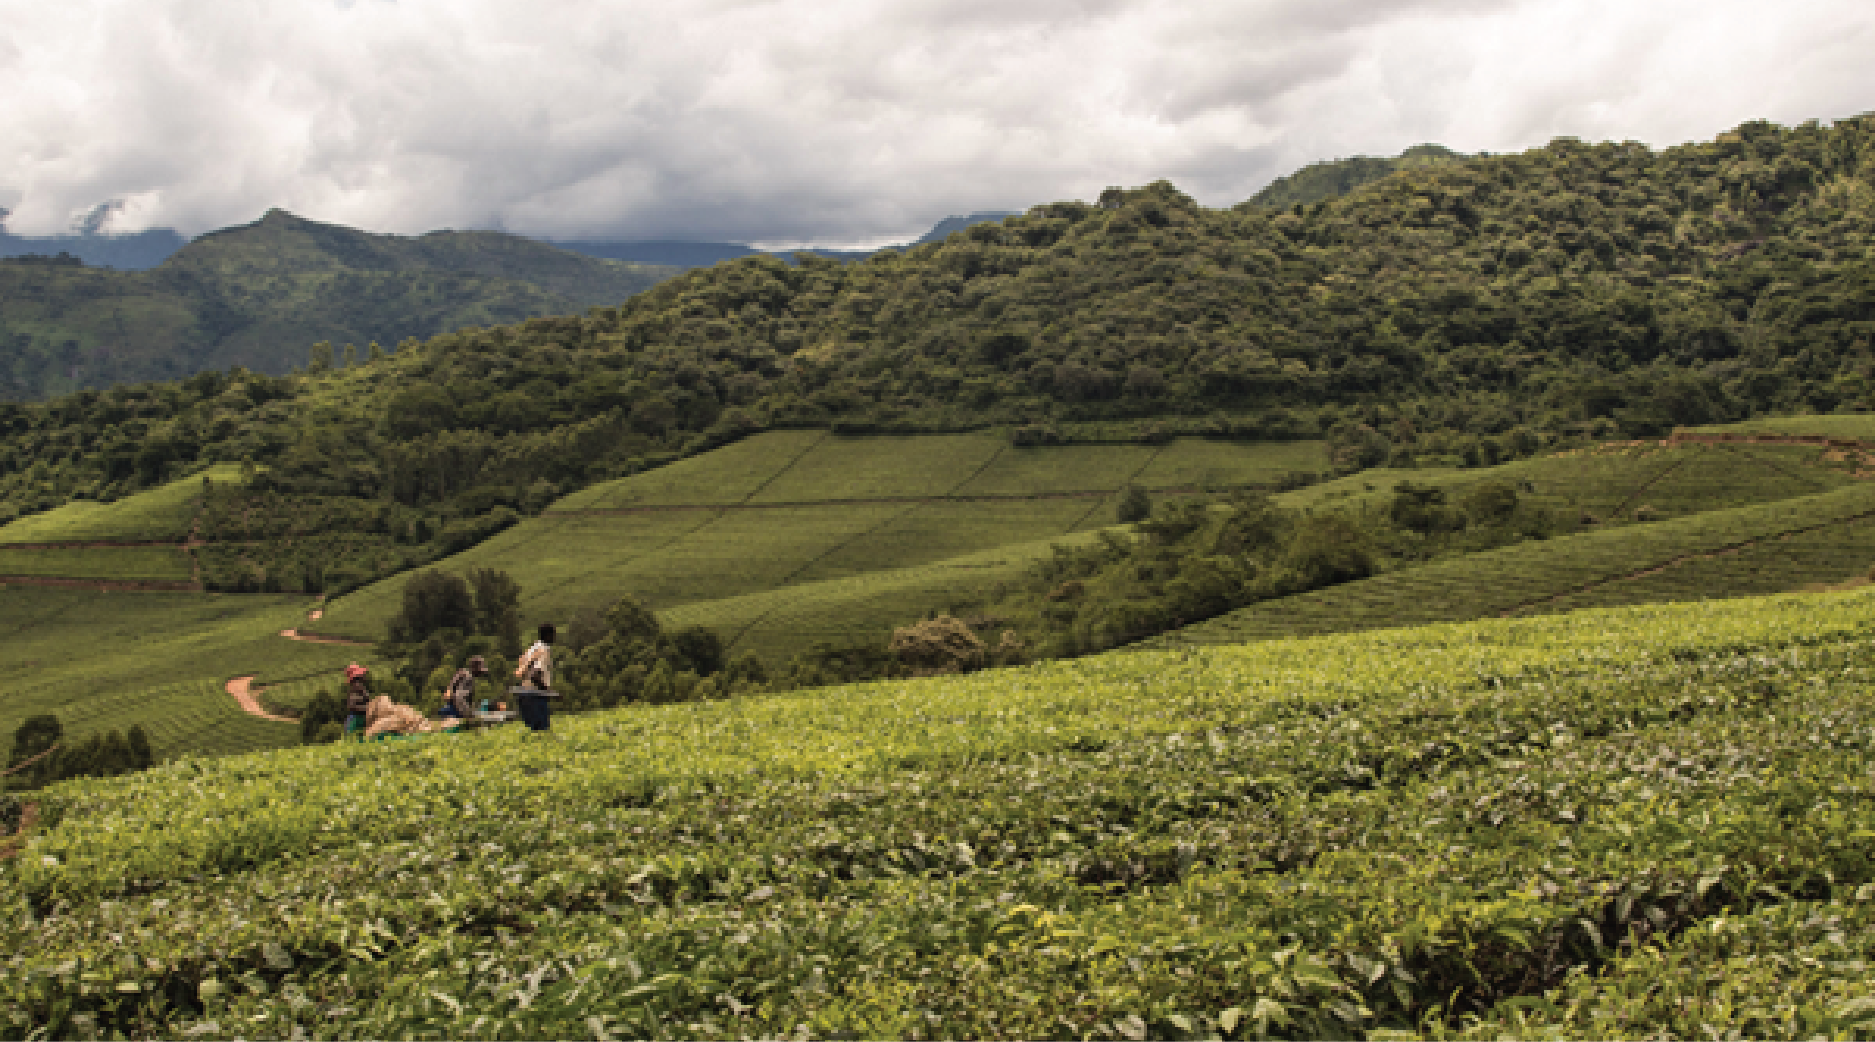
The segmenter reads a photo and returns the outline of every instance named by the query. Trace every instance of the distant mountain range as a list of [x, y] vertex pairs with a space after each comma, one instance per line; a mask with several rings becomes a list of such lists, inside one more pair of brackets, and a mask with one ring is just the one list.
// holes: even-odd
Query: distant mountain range
[[275, 375], [307, 362], [309, 347], [323, 340], [367, 354], [373, 342], [388, 350], [407, 338], [426, 338], [460, 328], [517, 322], [535, 316], [577, 313], [596, 305], [616, 304], [676, 273], [680, 269], [597, 259], [503, 232], [436, 232], [414, 238], [374, 234], [305, 220], [276, 209], [252, 224], [205, 234], [145, 271], [86, 266], [73, 254], [0, 259], [0, 398], [29, 399], [128, 382], [171, 378], [238, 365]]
[[[11, 235], [0, 228], [0, 258], [67, 254], [92, 267], [107, 267], [128, 271], [153, 269], [190, 242], [172, 229], [155, 229], [121, 236], [93, 229], [64, 235], [35, 237]], [[680, 268], [703, 267], [725, 260], [764, 252], [746, 243], [679, 240], [540, 240], [550, 246], [593, 258]], [[910, 246], [937, 241], [977, 223], [999, 220], [1015, 215], [1013, 211], [983, 211], [964, 216], [948, 216]], [[862, 259], [876, 251], [813, 249], [804, 251], [844, 261]], [[433, 233], [417, 241], [427, 241], [437, 234], [496, 234], [471, 232], [465, 233]], [[785, 258], [797, 251], [766, 251]], [[7, 213], [0, 209], [0, 223]]]
[[[595, 257], [639, 263], [675, 266], [684, 268], [709, 266], [720, 261], [764, 252], [746, 243], [667, 240], [624, 241], [599, 240], [545, 240], [561, 248]], [[1002, 220], [1016, 214], [1012, 211], [983, 211], [967, 215], [946, 217], [920, 238], [907, 245], [912, 246], [938, 241], [975, 224]], [[765, 251], [788, 259], [795, 252], [806, 252], [843, 261], [863, 259], [877, 250], [808, 249], [801, 251]]]
[[[168, 228], [121, 236], [104, 233], [109, 206], [100, 208], [71, 234], [43, 238], [0, 233], [0, 399], [35, 399], [122, 383], [175, 378], [236, 365], [275, 375], [304, 364], [314, 343], [353, 344], [358, 354], [471, 326], [507, 324], [538, 316], [571, 314], [619, 302], [679, 272], [763, 252], [791, 261], [796, 251], [762, 251], [745, 242], [538, 240], [495, 231], [439, 231], [413, 237], [374, 234], [272, 210], [255, 223], [207, 233], [190, 242]], [[1244, 205], [1285, 209], [1341, 196], [1403, 169], [1442, 165], [1466, 158], [1439, 145], [1421, 145], [1393, 158], [1360, 157], [1313, 165], [1271, 184]], [[947, 217], [906, 248], [942, 240], [971, 226], [1017, 216], [1005, 210]], [[878, 250], [800, 250], [841, 261], [861, 260]]]

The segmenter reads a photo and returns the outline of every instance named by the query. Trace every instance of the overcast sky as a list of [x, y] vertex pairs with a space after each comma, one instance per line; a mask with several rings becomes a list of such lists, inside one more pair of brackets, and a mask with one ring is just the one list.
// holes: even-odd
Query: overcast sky
[[582, 0], [0, 0], [0, 200], [15, 234], [59, 233], [102, 201], [122, 200], [113, 230], [170, 226], [189, 234], [253, 220], [270, 207], [381, 232], [487, 227], [546, 237], [723, 239], [772, 243], [866, 244], [911, 238], [945, 215], [1096, 196], [1103, 187], [1169, 179], [1207, 205], [1228, 205], [1306, 163], [1435, 141], [1466, 152], [1524, 150], [1561, 135], [1675, 145], [1760, 117], [1787, 124], [1875, 111], [1875, 3], [1852, 0]]

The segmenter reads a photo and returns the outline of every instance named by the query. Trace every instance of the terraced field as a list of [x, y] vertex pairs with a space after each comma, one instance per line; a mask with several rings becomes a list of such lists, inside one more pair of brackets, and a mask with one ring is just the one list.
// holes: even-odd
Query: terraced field
[[702, 625], [720, 633], [732, 655], [751, 651], [768, 662], [780, 664], [798, 652], [822, 641], [843, 647], [870, 641], [883, 645], [893, 629], [927, 610], [952, 611], [977, 591], [1020, 578], [1033, 564], [1050, 556], [1055, 546], [1082, 543], [1091, 533], [1078, 532], [1064, 537], [1009, 544], [913, 567], [870, 570], [849, 576], [801, 583], [740, 596], [680, 605], [664, 613], [665, 621], [674, 626]]
[[306, 603], [299, 597], [111, 590], [13, 585], [0, 588], [0, 735], [8, 739], [27, 716], [48, 711], [58, 715], [71, 738], [143, 723], [158, 757], [276, 747], [298, 739], [292, 728], [243, 715], [221, 686], [231, 676], [254, 673], [267, 683], [314, 675], [329, 676], [368, 649], [342, 648], [281, 640], [277, 633], [302, 621]]
[[[842, 437], [821, 432], [768, 433], [647, 474], [610, 482], [567, 496], [543, 514], [441, 564], [445, 569], [500, 568], [522, 579], [528, 616], [563, 619], [630, 593], [678, 619], [717, 619], [738, 632], [766, 613], [752, 606], [772, 591], [798, 587], [834, 597], [815, 617], [832, 619], [872, 572], [894, 572], [873, 584], [907, 598], [888, 604], [861, 598], [902, 620], [959, 595], [953, 582], [981, 579], [983, 565], [968, 562], [900, 577], [896, 573], [998, 548], [1036, 543], [1113, 523], [1113, 498], [1128, 483], [1161, 490], [1270, 484], [1288, 472], [1322, 466], [1319, 442], [1244, 444], [1183, 440], [1160, 446], [1121, 445], [1014, 448], [1001, 436], [974, 434], [918, 437]], [[374, 640], [399, 603], [402, 579], [393, 578], [331, 603], [317, 631]], [[772, 639], [751, 637], [752, 647], [778, 652], [791, 642], [777, 629]], [[858, 631], [879, 633], [887, 618], [868, 616]], [[829, 623], [814, 632], [854, 632], [854, 624]], [[859, 585], [828, 587], [824, 581], [849, 579]], [[804, 599], [799, 592], [779, 598], [794, 604]], [[720, 613], [700, 606], [723, 601]]]
[[169, 483], [108, 504], [79, 500], [40, 514], [31, 515], [0, 526], [0, 546], [15, 544], [135, 543], [144, 542], [180, 543], [186, 538], [196, 513], [203, 479], [231, 483], [240, 480], [240, 467], [226, 464], [211, 467], [202, 474]]
[[203, 481], [238, 481], [239, 467], [221, 464], [201, 473], [107, 504], [81, 500], [0, 526], [0, 579], [158, 589], [195, 589], [195, 566], [184, 546], [196, 516]]
[[[775, 665], [815, 643], [877, 641], [906, 619], [973, 601], [975, 592], [1016, 577], [1057, 542], [1082, 538], [1112, 521], [1116, 491], [1130, 483], [1161, 491], [1267, 484], [1321, 466], [1319, 443], [1245, 444], [1188, 440], [1163, 445], [1011, 447], [1000, 437], [848, 438], [813, 430], [767, 433], [671, 466], [581, 491], [443, 566], [505, 568], [524, 582], [527, 618], [564, 619], [628, 592], [653, 604], [672, 625], [704, 624]], [[1370, 471], [1278, 496], [1299, 508], [1380, 507], [1400, 480], [1443, 486], [1456, 498], [1479, 480], [1510, 480], [1531, 500], [1568, 517], [1584, 514], [1601, 522], [1576, 535], [1440, 563], [1248, 609], [1189, 631], [1186, 640], [1207, 643], [1597, 605], [1774, 592], [1861, 575], [1875, 558], [1862, 484], [1815, 445], [1604, 446], [1482, 470]], [[290, 729], [245, 719], [217, 725], [228, 676], [257, 673], [279, 704], [303, 704], [324, 676], [369, 650], [289, 643], [276, 635], [289, 626], [372, 641], [399, 600], [402, 579], [391, 579], [328, 605], [326, 619], [306, 624], [303, 604], [279, 597], [136, 595], [15, 584], [0, 591], [0, 735], [30, 711], [57, 708], [75, 733], [156, 716], [197, 722], [160, 727], [159, 753], [266, 746]], [[78, 504], [0, 528], [0, 572], [58, 581], [187, 583], [188, 557], [174, 544], [185, 532], [199, 476], [108, 505]], [[1632, 524], [1637, 512], [1665, 520]]]
[[191, 584], [191, 565], [188, 555], [179, 547], [13, 547], [0, 547], [0, 583], [10, 579], [58, 579], [135, 584], [150, 583], [185, 587]]
[[1811, 496], [1697, 514], [1667, 521], [1610, 528], [1473, 554], [1251, 606], [1185, 629], [1147, 644], [1214, 644], [1445, 621], [1662, 599], [1725, 597], [1794, 589], [1808, 583], [1835, 582], [1868, 569], [1875, 546], [1875, 485], [1856, 483]]

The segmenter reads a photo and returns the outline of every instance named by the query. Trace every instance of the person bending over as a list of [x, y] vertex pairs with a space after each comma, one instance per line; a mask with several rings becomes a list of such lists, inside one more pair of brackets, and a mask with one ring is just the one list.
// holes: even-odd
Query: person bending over
[[440, 716], [444, 723], [445, 730], [455, 730], [473, 716], [473, 696], [477, 679], [488, 675], [486, 660], [480, 655], [470, 657], [462, 668], [457, 670], [445, 691]]

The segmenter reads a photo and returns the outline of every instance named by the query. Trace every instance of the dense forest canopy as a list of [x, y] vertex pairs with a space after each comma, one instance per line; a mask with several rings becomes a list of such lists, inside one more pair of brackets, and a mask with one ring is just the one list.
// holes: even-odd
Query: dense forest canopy
[[1674, 426], [1780, 412], [1867, 409], [1875, 335], [1875, 117], [1824, 125], [1747, 124], [1712, 141], [1666, 149], [1562, 139], [1526, 153], [1409, 164], [1348, 194], [1278, 211], [1258, 202], [1207, 210], [1165, 182], [1057, 204], [859, 263], [750, 257], [686, 273], [611, 308], [443, 335], [381, 357], [339, 357], [325, 345], [299, 374], [277, 378], [239, 370], [0, 407], [0, 517], [47, 508], [74, 495], [109, 498], [219, 460], [254, 464], [246, 486], [218, 490], [211, 516], [222, 537], [254, 543], [209, 568], [211, 582], [234, 588], [341, 588], [466, 545], [570, 489], [778, 425], [903, 432], [1008, 426], [1017, 440], [1159, 438], [1180, 434], [1251, 438], [1329, 437], [1340, 468], [1431, 458], [1483, 464], [1583, 436], [1656, 435]]

